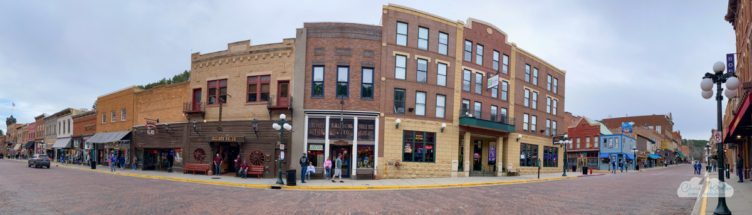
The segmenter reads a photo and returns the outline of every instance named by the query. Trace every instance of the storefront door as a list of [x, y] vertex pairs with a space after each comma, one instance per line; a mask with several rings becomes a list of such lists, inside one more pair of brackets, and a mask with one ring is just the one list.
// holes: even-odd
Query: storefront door
[[277, 106], [288, 106], [289, 104], [289, 82], [287, 81], [279, 81], [278, 87], [279, 91], [277, 99]]
[[473, 154], [473, 170], [476, 171], [481, 171], [482, 169], [482, 161], [481, 163], [482, 157], [482, 140], [476, 140], [474, 141]]
[[[351, 168], [349, 166], [351, 159], [351, 150], [352, 146], [340, 146], [332, 145], [330, 148], [330, 152], [329, 154], [331, 158], [332, 164], [332, 169], [336, 169], [336, 160], [338, 157], [338, 155], [342, 155], [341, 160], [342, 158], [342, 177], [349, 177], [350, 175]], [[334, 174], [334, 172], [331, 173]]]

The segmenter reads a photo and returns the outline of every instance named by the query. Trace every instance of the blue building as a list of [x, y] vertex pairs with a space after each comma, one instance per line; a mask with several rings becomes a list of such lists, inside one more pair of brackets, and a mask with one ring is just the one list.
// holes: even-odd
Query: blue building
[[634, 155], [632, 150], [636, 145], [636, 139], [622, 134], [614, 134], [610, 135], [601, 135], [599, 147], [600, 153], [599, 160], [600, 158], [599, 170], [610, 170], [611, 166], [611, 161], [617, 161], [617, 170], [619, 165], [618, 164], [624, 161], [630, 165], [630, 169], [634, 170]]

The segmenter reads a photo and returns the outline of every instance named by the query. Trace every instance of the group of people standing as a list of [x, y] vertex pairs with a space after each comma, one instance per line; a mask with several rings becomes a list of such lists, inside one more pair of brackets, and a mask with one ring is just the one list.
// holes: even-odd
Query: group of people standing
[[[306, 184], [305, 180], [307, 177], [310, 181], [310, 175], [316, 172], [312, 162], [309, 161], [306, 153], [303, 153], [303, 156], [301, 157], [299, 162], [301, 166], [301, 182]], [[339, 183], [345, 183], [342, 179], [342, 154], [338, 154], [336, 159], [334, 162], [335, 164], [334, 175], [331, 176], [332, 182], [337, 183], [333, 178], [339, 176]], [[332, 167], [332, 161], [327, 157], [323, 165], [325, 170], [324, 175], [327, 181], [329, 179]]]
[[618, 162], [614, 159], [612, 159], [611, 164], [611, 168], [612, 174], [616, 174], [617, 166], [617, 164], [622, 173], [623, 172], [624, 172], [626, 168], [627, 173], [628, 171], [629, 166], [628, 163], [623, 160], [622, 160]]

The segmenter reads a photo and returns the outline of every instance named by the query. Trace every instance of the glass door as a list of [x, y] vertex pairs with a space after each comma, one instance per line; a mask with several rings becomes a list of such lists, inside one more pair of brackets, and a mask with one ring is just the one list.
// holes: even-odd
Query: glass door
[[482, 161], [481, 163], [482, 157], [482, 140], [475, 140], [474, 142], [473, 155], [473, 170], [476, 171], [481, 171], [482, 169]]
[[[341, 156], [342, 167], [341, 169], [343, 178], [351, 176], [350, 175], [351, 168], [349, 168], [349, 166], [351, 159], [349, 150], [353, 147], [349, 146], [331, 146], [330, 153], [332, 164], [332, 170], [336, 169], [336, 160], [340, 154]], [[333, 170], [332, 175], [335, 174]]]

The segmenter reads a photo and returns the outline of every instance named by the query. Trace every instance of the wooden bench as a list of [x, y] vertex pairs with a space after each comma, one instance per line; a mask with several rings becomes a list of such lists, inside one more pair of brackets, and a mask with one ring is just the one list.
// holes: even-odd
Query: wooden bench
[[356, 177], [359, 181], [360, 176], [363, 175], [370, 175], [372, 180], [373, 178], [374, 180], [374, 169], [364, 168], [362, 169], [356, 169]]
[[264, 171], [264, 167], [262, 166], [256, 166], [251, 165], [248, 169], [248, 173], [246, 174], [251, 175], [255, 174], [259, 177], [257, 178], [260, 179], [260, 177], [263, 173]]
[[311, 174], [310, 178], [313, 179], [317, 177], [321, 179], [325, 179], [324, 178], [325, 169], [322, 167], [315, 167], [315, 173]]
[[208, 176], [208, 172], [210, 169], [210, 164], [203, 164], [191, 163], [187, 163], [185, 168], [183, 168], [183, 171], [185, 175], [186, 171], [193, 171], [194, 176], [195, 175], [195, 171], [204, 171], [206, 176], [207, 174]]

